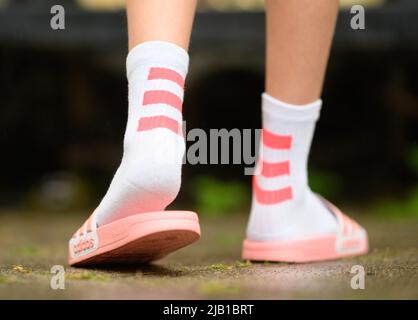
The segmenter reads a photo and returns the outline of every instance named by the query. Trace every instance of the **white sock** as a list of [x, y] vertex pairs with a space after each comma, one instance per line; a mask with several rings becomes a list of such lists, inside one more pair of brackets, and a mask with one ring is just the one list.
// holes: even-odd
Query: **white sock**
[[177, 196], [181, 182], [181, 166], [185, 148], [185, 144], [182, 132], [182, 107], [184, 83], [188, 68], [189, 57], [186, 51], [174, 44], [161, 41], [152, 41], [143, 43], [133, 48], [129, 53], [127, 59], [127, 74], [129, 86], [129, 106], [127, 126], [124, 138], [124, 147], [123, 158], [106, 194], [95, 212], [98, 225], [102, 225], [127, 216], [144, 212], [164, 210]]
[[282, 102], [264, 93], [262, 97], [263, 140], [260, 146], [260, 155], [258, 165], [263, 164], [259, 173], [253, 177], [253, 193], [252, 206], [249, 224], [247, 230], [247, 237], [252, 240], [291, 240], [307, 238], [312, 236], [335, 233], [337, 229], [336, 219], [313, 193], [308, 186], [307, 171], [307, 161], [316, 121], [319, 117], [322, 102], [321, 100], [302, 106], [296, 106]]

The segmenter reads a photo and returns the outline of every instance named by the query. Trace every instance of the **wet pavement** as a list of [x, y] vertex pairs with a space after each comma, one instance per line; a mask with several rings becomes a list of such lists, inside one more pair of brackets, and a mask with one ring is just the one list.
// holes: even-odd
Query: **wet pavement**
[[[202, 237], [198, 243], [179, 251], [152, 265], [106, 270], [70, 268], [67, 264], [67, 240], [86, 218], [79, 214], [33, 214], [9, 211], [0, 213], [0, 299], [188, 299], [337, 299], [418, 299], [418, 218], [402, 219], [384, 218], [368, 215], [356, 218], [369, 230], [371, 251], [366, 256], [326, 262], [303, 264], [269, 263], [250, 263], [240, 261], [241, 243], [244, 235], [246, 220], [245, 215], [236, 214], [228, 217], [201, 219]], [[65, 269], [65, 290], [55, 290], [51, 288], [51, 268], [55, 265], [62, 265]], [[365, 270], [365, 289], [353, 290], [350, 285], [353, 275], [349, 272], [354, 265], [362, 265]]]

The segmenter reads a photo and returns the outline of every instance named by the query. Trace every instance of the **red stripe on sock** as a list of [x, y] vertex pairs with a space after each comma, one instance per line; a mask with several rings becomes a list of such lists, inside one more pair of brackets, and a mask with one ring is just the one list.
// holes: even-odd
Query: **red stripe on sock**
[[264, 190], [260, 188], [256, 180], [256, 176], [253, 176], [253, 190], [256, 199], [258, 203], [268, 205], [278, 204], [284, 202], [293, 198], [292, 189], [290, 186], [275, 190]]
[[292, 140], [292, 136], [288, 135], [281, 135], [275, 134], [265, 129], [262, 130], [263, 145], [264, 145], [270, 148], [277, 149], [289, 149], [291, 148]]
[[149, 73], [148, 80], [159, 79], [167, 80], [172, 81], [176, 83], [181, 87], [184, 88], [184, 83], [185, 81], [183, 77], [177, 72], [171, 69], [158, 67], [152, 67]]
[[145, 117], [140, 119], [138, 125], [137, 131], [146, 131], [158, 128], [164, 128], [168, 129], [177, 134], [181, 136], [183, 135], [182, 131], [182, 127], [180, 123], [173, 119], [165, 116], [153, 116], [151, 117]]
[[286, 161], [274, 163], [263, 161], [262, 164], [262, 170], [261, 174], [265, 177], [276, 177], [284, 175], [289, 175], [290, 173], [290, 165], [289, 161]]
[[181, 112], [182, 110], [182, 99], [181, 99], [176, 95], [168, 91], [162, 90], [153, 90], [151, 91], [146, 91], [144, 94], [143, 103], [144, 107], [145, 105], [158, 104], [166, 104], [171, 106], [177, 109]]

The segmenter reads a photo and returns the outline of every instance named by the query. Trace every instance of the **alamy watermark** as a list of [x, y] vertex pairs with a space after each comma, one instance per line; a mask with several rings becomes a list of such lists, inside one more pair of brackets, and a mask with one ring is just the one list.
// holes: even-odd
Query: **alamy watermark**
[[355, 274], [351, 279], [350, 284], [352, 289], [357, 290], [359, 289], [364, 290], [365, 288], [365, 270], [363, 266], [359, 265], [353, 265], [350, 271], [351, 274]]
[[350, 13], [355, 15], [350, 19], [350, 25], [351, 29], [356, 30], [364, 30], [365, 28], [365, 8], [361, 5], [355, 5], [351, 7], [350, 12]]
[[244, 175], [252, 175], [256, 173], [256, 169], [255, 164], [259, 156], [258, 152], [263, 150], [259, 149], [262, 129], [241, 129], [235, 128], [230, 130], [224, 129], [209, 129], [209, 132], [199, 128], [194, 128], [186, 132], [186, 123], [184, 120], [183, 125], [183, 134], [187, 142], [192, 144], [188, 146], [183, 159], [183, 164], [189, 164], [193, 165], [200, 164], [245, 164]]
[[64, 290], [65, 288], [65, 270], [63, 266], [61, 265], [55, 265], [51, 267], [50, 272], [50, 273], [54, 275], [51, 277], [50, 285], [51, 289], [56, 290]]
[[63, 6], [61, 5], [53, 5], [50, 10], [50, 13], [53, 15], [50, 20], [50, 25], [51, 29], [56, 30], [64, 30], [65, 28], [65, 10]]

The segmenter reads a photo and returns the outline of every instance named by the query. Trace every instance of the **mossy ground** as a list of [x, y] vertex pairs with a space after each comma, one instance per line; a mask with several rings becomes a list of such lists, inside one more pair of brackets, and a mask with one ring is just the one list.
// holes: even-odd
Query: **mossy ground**
[[[179, 251], [152, 265], [132, 266], [127, 268], [98, 270], [70, 268], [66, 263], [67, 254], [66, 243], [68, 238], [84, 220], [84, 216], [77, 214], [32, 214], [16, 212], [0, 213], [0, 299], [98, 299], [176, 299], [191, 298], [266, 299], [289, 298], [303, 299], [308, 298], [362, 299], [371, 298], [418, 298], [418, 219], [414, 218], [397, 220], [379, 217], [375, 215], [364, 215], [358, 219], [369, 231], [371, 251], [365, 256], [335, 261], [305, 264], [263, 263], [251, 263], [240, 260], [241, 243], [245, 232], [246, 215], [207, 218], [201, 220], [202, 238], [198, 243]], [[366, 290], [353, 290], [350, 285], [352, 265], [362, 264], [366, 271]], [[51, 276], [50, 270], [53, 265], [64, 265], [66, 272], [65, 290], [52, 290], [50, 286]]]

